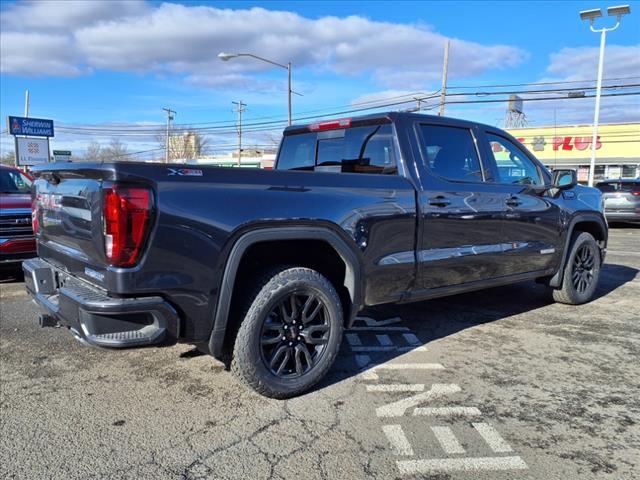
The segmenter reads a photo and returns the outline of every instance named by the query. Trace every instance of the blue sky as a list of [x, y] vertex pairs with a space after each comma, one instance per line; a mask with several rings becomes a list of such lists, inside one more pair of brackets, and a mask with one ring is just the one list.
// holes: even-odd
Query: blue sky
[[[31, 116], [55, 119], [60, 127], [52, 145], [80, 153], [92, 138], [104, 143], [116, 135], [133, 151], [153, 148], [156, 142], [150, 132], [164, 123], [163, 105], [177, 110], [176, 124], [200, 127], [233, 123], [232, 100], [247, 102], [246, 122], [265, 117], [278, 121], [286, 118], [286, 72], [246, 58], [223, 63], [216, 58], [218, 51], [247, 51], [284, 63], [293, 61], [294, 89], [304, 95], [294, 97], [294, 118], [308, 113], [329, 114], [367, 100], [385, 104], [385, 98], [410, 99], [411, 95], [439, 90], [444, 42], [452, 39], [449, 85], [453, 87], [557, 81], [590, 81], [595, 78], [599, 39], [577, 15], [580, 10], [611, 6], [598, 1], [580, 2], [308, 2], [94, 2], [2, 2], [0, 109], [2, 116], [23, 114], [24, 89], [31, 91]], [[605, 78], [640, 77], [640, 2], [631, 2], [632, 15], [624, 18], [620, 28], [608, 36]], [[592, 115], [593, 99], [562, 100], [557, 92], [558, 101], [524, 103], [531, 125], [589, 123]], [[640, 121], [640, 96], [603, 98], [602, 121]], [[447, 114], [502, 126], [506, 103], [448, 106]], [[204, 130], [211, 138], [212, 150], [230, 149], [236, 135], [228, 129], [223, 133]], [[264, 144], [277, 140], [278, 124], [272, 132], [247, 132], [248, 142]], [[1, 139], [2, 153], [11, 147], [11, 139], [4, 134]], [[552, 87], [592, 86], [593, 82], [582, 84], [557, 84]], [[479, 89], [450, 89], [451, 93], [474, 92]], [[640, 83], [640, 78], [607, 83]], [[614, 20], [605, 17], [598, 25], [609, 25]], [[391, 109], [414, 106], [408, 103]], [[458, 99], [489, 98], [472, 96]]]

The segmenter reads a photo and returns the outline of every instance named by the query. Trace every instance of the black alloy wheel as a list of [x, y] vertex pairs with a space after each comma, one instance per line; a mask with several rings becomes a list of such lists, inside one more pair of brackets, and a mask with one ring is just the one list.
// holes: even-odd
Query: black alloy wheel
[[318, 295], [310, 291], [297, 291], [288, 294], [278, 302], [268, 314], [263, 324], [261, 335], [261, 347], [262, 359], [271, 373], [281, 378], [289, 378], [302, 376], [311, 370], [317, 363], [324, 353], [330, 334], [330, 326], [325, 305]]
[[320, 273], [309, 268], [283, 265], [274, 267], [255, 281], [253, 290], [245, 294], [244, 307], [238, 332], [235, 338], [231, 368], [238, 378], [259, 393], [274, 398], [289, 398], [307, 391], [324, 377], [336, 359], [342, 338], [343, 324], [343, 311], [340, 297], [332, 283]]
[[574, 287], [579, 294], [584, 294], [591, 285], [594, 279], [594, 269], [596, 262], [595, 252], [592, 250], [592, 246], [588, 244], [584, 244], [577, 250], [572, 267], [572, 282]]

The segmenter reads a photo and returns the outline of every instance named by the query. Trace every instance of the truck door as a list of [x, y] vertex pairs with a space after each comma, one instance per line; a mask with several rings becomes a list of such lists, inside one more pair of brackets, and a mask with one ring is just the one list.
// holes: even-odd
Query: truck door
[[519, 143], [502, 132], [488, 129], [481, 133], [481, 149], [486, 152], [485, 157], [494, 170], [495, 183], [491, 187], [499, 191], [506, 207], [501, 228], [503, 247], [502, 275], [510, 275], [552, 269], [560, 262], [561, 249], [560, 209], [546, 193], [544, 185], [550, 183], [550, 179], [537, 163]]
[[418, 237], [417, 259], [419, 266], [418, 290], [450, 286], [489, 279], [499, 275], [502, 250], [500, 235], [501, 222], [506, 208], [501, 194], [490, 185], [492, 170], [484, 166], [477, 143], [477, 128], [463, 122], [447, 123], [441, 120], [430, 124], [427, 120], [415, 124], [417, 142], [420, 154], [416, 156], [423, 188], [417, 193], [422, 219]]

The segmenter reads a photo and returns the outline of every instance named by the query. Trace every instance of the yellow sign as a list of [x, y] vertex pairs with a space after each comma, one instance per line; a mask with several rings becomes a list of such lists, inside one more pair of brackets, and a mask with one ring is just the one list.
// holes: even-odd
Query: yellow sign
[[[593, 130], [592, 126], [586, 125], [584, 126], [566, 126], [514, 129], [509, 130], [509, 133], [515, 137], [522, 143], [540, 160], [544, 162], [556, 160], [572, 160], [591, 159], [592, 136]], [[598, 127], [598, 140], [596, 144], [596, 159], [625, 159], [640, 160], [640, 123], [629, 123], [627, 124], [603, 124]]]

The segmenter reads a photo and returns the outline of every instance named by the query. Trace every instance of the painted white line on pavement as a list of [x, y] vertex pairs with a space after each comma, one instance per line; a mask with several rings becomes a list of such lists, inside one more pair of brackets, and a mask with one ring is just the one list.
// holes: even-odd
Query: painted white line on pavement
[[410, 397], [405, 398], [400, 400], [377, 408], [375, 413], [379, 417], [394, 417], [403, 416], [406, 410], [415, 406], [421, 403], [429, 401], [442, 396], [456, 393], [461, 391], [461, 389], [458, 385], [452, 384], [433, 384], [430, 390]]
[[444, 370], [444, 366], [437, 363], [410, 363], [406, 364], [394, 363], [386, 363], [377, 365], [361, 373], [362, 378], [369, 380], [374, 380], [379, 378], [377, 371], [382, 370]]
[[378, 341], [381, 346], [394, 346], [394, 344], [389, 336], [390, 335], [382, 334], [377, 334], [376, 337]]
[[405, 460], [398, 460], [396, 463], [401, 473], [406, 475], [426, 473], [438, 473], [456, 471], [506, 470], [527, 469], [526, 463], [518, 456], [511, 456], [507, 457], [487, 457], [465, 458], [441, 459]]
[[399, 317], [395, 317], [388, 319], [379, 321], [368, 317], [358, 317], [354, 320], [359, 321], [357, 320], [363, 321], [366, 325], [371, 327], [374, 326], [381, 326], [388, 325], [396, 323], [399, 323], [403, 320]]
[[420, 346], [423, 344], [422, 343], [415, 334], [411, 333], [404, 333], [403, 336], [407, 342], [409, 344], [413, 346]]
[[511, 447], [499, 434], [493, 427], [486, 423], [480, 422], [482, 423], [472, 423], [473, 426], [483, 438], [492, 450], [497, 453], [507, 453], [513, 451]]
[[361, 346], [362, 342], [358, 334], [348, 333], [345, 336], [350, 346]]
[[355, 355], [355, 360], [358, 367], [363, 368], [367, 366], [371, 363], [371, 359], [369, 355]]
[[438, 416], [442, 417], [459, 416], [477, 416], [481, 415], [481, 411], [475, 407], [423, 407], [421, 408], [416, 408], [413, 413], [414, 416]]
[[369, 326], [365, 327], [351, 327], [348, 331], [376, 331], [397, 332], [406, 332], [410, 330], [408, 327], [400, 327], [378, 326]]
[[413, 456], [414, 453], [411, 445], [407, 439], [402, 429], [401, 425], [384, 425], [382, 428], [394, 451], [394, 455]]
[[450, 427], [444, 426], [432, 426], [431, 429], [436, 437], [441, 446], [445, 453], [450, 454], [462, 454], [466, 451], [455, 436], [453, 432]]
[[424, 391], [425, 384], [384, 384], [382, 385], [367, 385], [366, 390], [370, 392], [420, 392]]
[[401, 351], [405, 347], [387, 346], [352, 346], [351, 349], [354, 352], [384, 352]]

